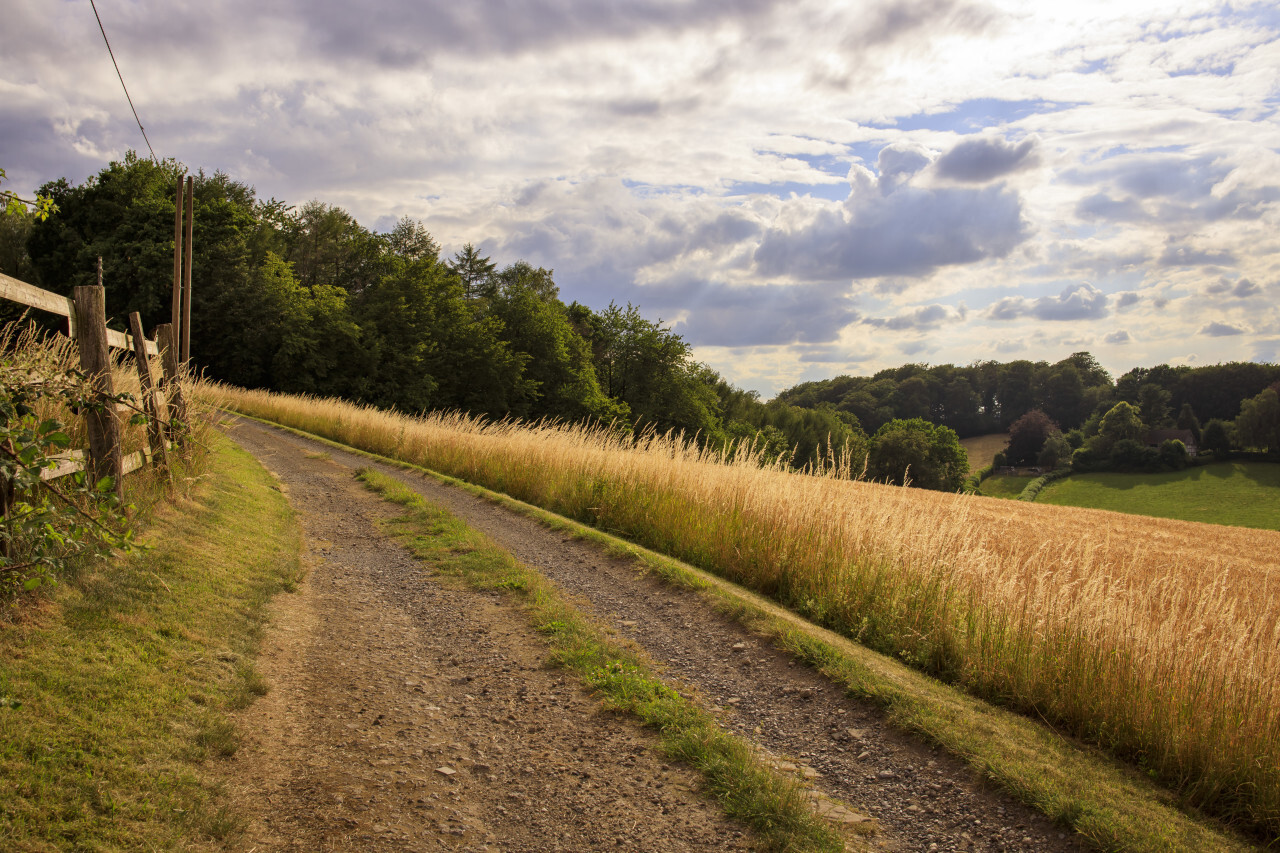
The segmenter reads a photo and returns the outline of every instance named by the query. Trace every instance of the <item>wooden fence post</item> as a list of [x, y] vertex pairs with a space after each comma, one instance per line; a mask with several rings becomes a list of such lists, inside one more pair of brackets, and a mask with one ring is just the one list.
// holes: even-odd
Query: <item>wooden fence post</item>
[[169, 461], [159, 402], [157, 398], [157, 390], [146, 349], [146, 343], [139, 312], [132, 312], [129, 319], [145, 411], [148, 417], [148, 438], [153, 461], [169, 472]]
[[105, 289], [99, 286], [77, 286], [74, 291], [77, 320], [78, 343], [81, 365], [100, 404], [86, 413], [90, 455], [94, 482], [108, 476], [114, 478], [114, 488], [117, 496], [123, 499], [123, 476], [119, 426], [116, 413], [105, 314]]
[[187, 422], [186, 405], [181, 386], [175, 327], [171, 324], [161, 324], [156, 329], [156, 340], [161, 355], [163, 375], [162, 387], [168, 400], [170, 422], [175, 420], [182, 425], [173, 430], [172, 438], [175, 443], [181, 445]]

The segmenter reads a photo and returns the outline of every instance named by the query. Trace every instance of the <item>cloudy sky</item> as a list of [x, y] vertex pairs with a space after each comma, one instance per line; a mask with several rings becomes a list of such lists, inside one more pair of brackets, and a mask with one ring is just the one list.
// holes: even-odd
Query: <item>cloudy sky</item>
[[[262, 197], [340, 204], [371, 229], [386, 231], [403, 214], [422, 220], [450, 254], [471, 241], [502, 265], [520, 258], [554, 269], [564, 298], [602, 309], [612, 300], [673, 324], [706, 363], [765, 396], [799, 381], [916, 362], [1046, 359], [1088, 349], [1116, 374], [1137, 365], [1280, 359], [1280, 13], [1272, 2], [924, 0], [837, 3], [800, 0], [231, 0], [100, 0], [97, 7], [156, 153], [251, 183]], [[0, 39], [0, 164], [20, 191], [61, 175], [78, 182], [142, 142], [86, 0], [5, 0]]]

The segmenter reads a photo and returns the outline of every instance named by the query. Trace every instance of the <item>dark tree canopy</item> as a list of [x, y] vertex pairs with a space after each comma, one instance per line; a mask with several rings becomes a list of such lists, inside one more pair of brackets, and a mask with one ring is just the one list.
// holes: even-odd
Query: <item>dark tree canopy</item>
[[1007, 461], [1013, 465], [1029, 465], [1037, 463], [1038, 457], [1050, 435], [1059, 431], [1058, 425], [1044, 412], [1037, 408], [1024, 415], [1012, 424], [1009, 431], [1009, 440], [1005, 451]]

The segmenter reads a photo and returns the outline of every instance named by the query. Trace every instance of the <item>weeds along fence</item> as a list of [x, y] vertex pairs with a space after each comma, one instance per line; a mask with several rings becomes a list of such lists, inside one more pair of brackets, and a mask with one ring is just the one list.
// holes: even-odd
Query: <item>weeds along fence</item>
[[1280, 836], [1280, 533], [949, 494], [783, 472], [747, 457], [714, 456], [676, 438], [635, 439], [567, 425], [490, 423], [459, 416], [408, 417], [337, 401], [196, 385], [191, 390], [243, 412], [480, 484], [624, 536], [763, 592], [808, 618], [994, 701], [1017, 708], [1095, 743], [1167, 784], [1182, 800], [1275, 842]]
[[[187, 415], [177, 354], [177, 343], [172, 324], [163, 324], [156, 329], [156, 340], [148, 340], [143, 333], [140, 316], [136, 311], [130, 315], [130, 334], [106, 328], [105, 291], [101, 285], [76, 286], [73, 298], [55, 294], [0, 273], [0, 297], [24, 306], [66, 317], [68, 325], [67, 338], [75, 340], [80, 368], [101, 406], [88, 407], [84, 413], [85, 448], [70, 450], [55, 457], [56, 466], [42, 471], [41, 480], [50, 481], [82, 471], [91, 471], [95, 482], [112, 477], [117, 495], [122, 495], [123, 477], [149, 464], [169, 470], [169, 451], [183, 440]], [[112, 349], [132, 354], [136, 365], [141, 412], [146, 415], [147, 435], [145, 446], [127, 454], [120, 422], [121, 413], [132, 414], [138, 410], [120, 400], [113, 374]], [[160, 378], [155, 375], [152, 358], [160, 359]]]

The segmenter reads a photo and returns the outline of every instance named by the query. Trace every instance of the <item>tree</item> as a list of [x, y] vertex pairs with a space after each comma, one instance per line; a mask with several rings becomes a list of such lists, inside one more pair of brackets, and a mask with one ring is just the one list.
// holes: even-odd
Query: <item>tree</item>
[[1201, 425], [1190, 403], [1187, 402], [1182, 404], [1176, 423], [1176, 428], [1187, 430], [1191, 432], [1197, 444], [1201, 443], [1202, 435]]
[[565, 307], [558, 298], [551, 271], [520, 261], [507, 267], [493, 278], [494, 286], [488, 304], [488, 313], [502, 323], [504, 338], [515, 353], [524, 357], [521, 394], [511, 400], [511, 413], [523, 417], [564, 417], [572, 420], [597, 419], [606, 422], [627, 417], [627, 408], [604, 394], [597, 380], [589, 346], [571, 324]]
[[1168, 426], [1171, 422], [1170, 415], [1171, 411], [1170, 404], [1172, 397], [1172, 393], [1157, 385], [1149, 383], [1143, 385], [1139, 391], [1139, 407], [1141, 420], [1149, 427], [1153, 429], [1159, 429]]
[[1069, 463], [1073, 450], [1071, 446], [1062, 432], [1054, 430], [1047, 438], [1036, 459], [1038, 467], [1051, 470], [1064, 466]]
[[1027, 465], [1035, 462], [1050, 435], [1058, 430], [1058, 425], [1044, 412], [1038, 409], [1033, 409], [1022, 416], [1011, 425], [1009, 431], [1009, 439], [1006, 449], [1006, 457], [1011, 465]]
[[1242, 404], [1240, 414], [1235, 421], [1236, 442], [1243, 447], [1252, 447], [1268, 451], [1273, 454], [1280, 454], [1280, 397], [1275, 390], [1268, 388], [1256, 396], [1247, 400]]
[[1215, 460], [1224, 460], [1230, 457], [1232, 443], [1230, 433], [1229, 424], [1221, 419], [1216, 418], [1209, 421], [1203, 428], [1200, 448], [1205, 451], [1211, 452]]
[[946, 427], [937, 426], [919, 418], [905, 420], [894, 420], [879, 428], [871, 440], [868, 474], [874, 479], [899, 485], [906, 481], [918, 487], [944, 491], [959, 491], [968, 473], [968, 457], [954, 431]]
[[1139, 410], [1130, 403], [1122, 401], [1110, 409], [1100, 422], [1098, 437], [1103, 439], [1108, 446], [1113, 445], [1118, 441], [1125, 440], [1140, 441], [1148, 430], [1140, 415]]
[[431, 236], [423, 224], [406, 216], [401, 218], [393, 229], [385, 237], [389, 251], [394, 255], [410, 262], [426, 260], [434, 261], [438, 259], [440, 246]]
[[473, 300], [485, 295], [485, 287], [497, 266], [488, 258], [481, 255], [471, 243], [466, 243], [462, 250], [456, 253], [449, 267], [461, 280], [465, 298]]

